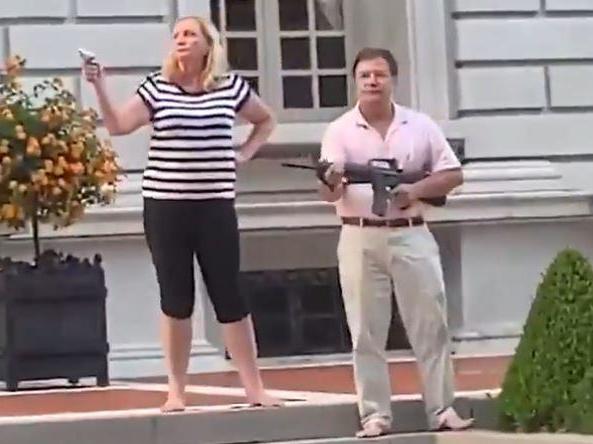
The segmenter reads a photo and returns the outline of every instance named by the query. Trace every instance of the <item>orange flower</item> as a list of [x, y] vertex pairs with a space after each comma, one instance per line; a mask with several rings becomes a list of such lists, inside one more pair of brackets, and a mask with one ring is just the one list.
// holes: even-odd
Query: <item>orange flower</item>
[[[21, 88], [18, 77], [24, 65], [24, 59], [12, 56], [6, 63], [6, 87], [11, 93], [0, 98], [0, 122], [6, 128], [6, 134], [0, 140], [0, 221], [16, 228], [24, 227], [26, 219], [30, 218], [24, 200], [34, 193], [39, 197], [39, 204], [47, 215], [43, 220], [55, 221], [60, 225], [69, 225], [82, 215], [88, 203], [92, 201], [106, 203], [113, 198], [120, 168], [116, 161], [116, 154], [108, 141], [100, 139], [96, 133], [98, 114], [95, 110], [80, 110], [73, 95], [64, 86], [60, 78], [38, 83], [33, 91], [49, 97], [41, 107], [33, 106], [33, 102], [23, 101], [20, 106], [15, 103], [12, 93], [29, 95]], [[89, 196], [83, 202], [82, 196]]]
[[40, 146], [38, 140], [34, 137], [30, 137], [27, 144], [26, 151], [28, 155], [33, 156], [41, 156], [41, 151]]

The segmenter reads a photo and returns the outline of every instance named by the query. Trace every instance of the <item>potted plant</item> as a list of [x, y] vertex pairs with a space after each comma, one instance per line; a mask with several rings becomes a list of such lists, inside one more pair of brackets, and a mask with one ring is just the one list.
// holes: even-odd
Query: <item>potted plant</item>
[[16, 389], [20, 380], [66, 378], [73, 383], [82, 377], [95, 376], [100, 385], [108, 384], [107, 361], [108, 344], [106, 335], [105, 306], [106, 288], [100, 256], [96, 255], [92, 261], [59, 254], [53, 251], [41, 251], [39, 229], [41, 223], [52, 224], [56, 229], [70, 225], [81, 218], [89, 205], [110, 203], [114, 196], [120, 171], [114, 150], [96, 135], [97, 113], [93, 110], [80, 110], [73, 94], [65, 88], [60, 79], [46, 80], [34, 85], [31, 91], [26, 91], [18, 80], [26, 61], [16, 56], [7, 60], [4, 70], [0, 72], [0, 225], [17, 231], [31, 227], [33, 242], [33, 262], [17, 262], [7, 258], [0, 258], [0, 380], [5, 380], [9, 390]]

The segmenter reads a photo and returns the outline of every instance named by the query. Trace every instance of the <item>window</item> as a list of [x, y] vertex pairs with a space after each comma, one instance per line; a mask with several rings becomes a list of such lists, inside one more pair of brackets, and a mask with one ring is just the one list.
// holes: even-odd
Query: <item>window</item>
[[220, 31], [227, 48], [229, 61], [233, 69], [242, 74], [255, 90], [261, 94], [260, 85], [262, 75], [261, 68], [263, 64], [261, 59], [262, 51], [261, 45], [263, 33], [259, 32], [261, 19], [257, 18], [256, 0], [211, 0], [210, 4], [212, 19], [214, 23]]
[[220, 30], [226, 45], [231, 67], [244, 76], [266, 101], [274, 107], [282, 121], [328, 120], [340, 114], [348, 106], [348, 87], [346, 63], [345, 37], [342, 0], [213, 0], [211, 4], [212, 19]]
[[[393, 26], [389, 23], [406, 23], [406, 1], [399, 0], [210, 0], [211, 15], [225, 42], [231, 67], [245, 77], [265, 100], [274, 108], [280, 120], [284, 122], [305, 122], [328, 121], [343, 113], [352, 103], [352, 84], [349, 78], [349, 68], [356, 51], [366, 45], [382, 46], [394, 49], [400, 64], [406, 63], [408, 54], [398, 54], [398, 49], [407, 48], [407, 27]], [[393, 14], [398, 14], [397, 20], [391, 20]], [[404, 82], [405, 89], [409, 82]]]
[[320, 111], [335, 108], [340, 110], [348, 105], [348, 93], [345, 50], [345, 38], [342, 0], [278, 0], [278, 24], [277, 43], [280, 47], [280, 66], [278, 71], [281, 82], [282, 99], [281, 108], [287, 111], [294, 109], [293, 113], [298, 117], [299, 111], [312, 109]]

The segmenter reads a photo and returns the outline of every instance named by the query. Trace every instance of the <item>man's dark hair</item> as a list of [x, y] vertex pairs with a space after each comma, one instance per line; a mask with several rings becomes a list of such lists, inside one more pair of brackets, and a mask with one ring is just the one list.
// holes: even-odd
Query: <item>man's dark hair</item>
[[396, 77], [398, 74], [398, 65], [396, 60], [392, 53], [388, 49], [371, 47], [365, 47], [358, 52], [354, 61], [352, 69], [352, 74], [355, 75], [357, 66], [361, 61], [372, 60], [372, 59], [381, 58], [385, 60], [388, 63], [391, 75]]

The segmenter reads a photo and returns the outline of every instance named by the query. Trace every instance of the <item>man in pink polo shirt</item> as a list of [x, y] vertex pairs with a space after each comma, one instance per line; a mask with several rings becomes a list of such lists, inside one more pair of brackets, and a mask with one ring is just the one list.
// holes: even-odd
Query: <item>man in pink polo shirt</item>
[[[352, 339], [355, 380], [362, 429], [357, 436], [368, 437], [381, 435], [390, 432], [392, 419], [390, 400], [391, 389], [385, 350], [391, 318], [391, 295], [394, 290], [403, 323], [417, 360], [424, 387], [423, 395], [430, 430], [460, 430], [470, 427], [473, 421], [461, 419], [452, 406], [454, 398], [453, 373], [446, 317], [446, 304], [439, 248], [423, 220], [424, 204], [419, 199], [446, 195], [463, 181], [460, 164], [438, 125], [428, 116], [403, 107], [392, 101], [393, 86], [397, 73], [397, 62], [388, 50], [377, 48], [365, 48], [358, 53], [353, 67], [358, 99], [357, 105], [329, 125], [322, 141], [321, 159], [333, 163], [325, 176], [328, 185], [320, 183], [320, 194], [326, 200], [334, 203], [343, 224], [338, 245], [339, 271], [343, 298]], [[386, 216], [380, 217], [372, 213], [372, 189], [370, 184], [347, 184], [341, 171], [345, 162], [367, 164], [370, 159], [394, 158], [405, 172], [424, 171], [430, 175], [418, 183], [401, 185], [394, 191]]]

